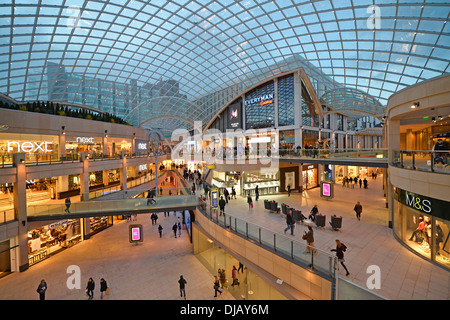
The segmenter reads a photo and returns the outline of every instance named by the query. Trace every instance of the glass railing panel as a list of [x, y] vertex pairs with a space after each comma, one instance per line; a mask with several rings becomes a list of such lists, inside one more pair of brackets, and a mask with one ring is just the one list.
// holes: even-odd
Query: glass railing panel
[[8, 209], [6, 210], [1, 210], [0, 213], [0, 224], [6, 223], [7, 222], [16, 220], [15, 217], [14, 209]]
[[[163, 211], [168, 208], [191, 207], [198, 205], [197, 197], [188, 195], [189, 196], [168, 196], [155, 198], [155, 203], [147, 205], [147, 198], [138, 198], [118, 200], [91, 201], [72, 203], [69, 209], [70, 213], [74, 214], [78, 213], [89, 214], [87, 213], [101, 214], [101, 212], [116, 212], [121, 215], [123, 211], [127, 211], [143, 209], [150, 206], [154, 209], [160, 209]], [[28, 216], [37, 216], [68, 215], [65, 210], [66, 208], [65, 204], [45, 204], [43, 205], [36, 205], [28, 206]]]
[[391, 165], [407, 169], [433, 172], [450, 174], [450, 161], [449, 157], [450, 153], [447, 151], [415, 150], [393, 150], [393, 159]]

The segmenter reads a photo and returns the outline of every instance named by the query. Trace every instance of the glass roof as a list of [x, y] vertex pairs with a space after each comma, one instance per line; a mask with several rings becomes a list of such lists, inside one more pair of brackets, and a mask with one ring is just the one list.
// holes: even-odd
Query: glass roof
[[209, 122], [218, 110], [244, 90], [275, 74], [304, 67], [320, 96], [343, 87], [366, 94], [385, 106], [390, 95], [405, 87], [450, 71], [450, 30], [449, 19], [450, 5], [448, 0], [364, 0], [313, 1], [293, 0], [274, 1], [254, 0], [235, 1], [175, 0], [108, 0], [0, 0], [0, 92], [20, 101], [41, 100], [64, 101], [83, 104], [113, 113], [133, 123], [168, 130], [190, 125], [182, 120]]

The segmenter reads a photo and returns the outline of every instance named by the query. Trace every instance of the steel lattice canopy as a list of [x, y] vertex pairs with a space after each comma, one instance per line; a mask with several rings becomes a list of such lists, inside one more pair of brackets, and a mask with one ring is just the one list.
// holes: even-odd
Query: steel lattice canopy
[[166, 132], [182, 126], [191, 127], [191, 122], [200, 121], [205, 124], [226, 104], [240, 93], [271, 76], [302, 67], [312, 78], [312, 82], [318, 89], [323, 81], [335, 83], [327, 92], [316, 92], [338, 107], [354, 106], [354, 102], [341, 100], [345, 92], [359, 92], [374, 99], [372, 106], [365, 97], [363, 108], [384, 107], [390, 95], [405, 87], [449, 72], [450, 47], [449, 0], [395, 0], [251, 1], [161, 0], [151, 1], [129, 0], [0, 0], [0, 92], [19, 101], [50, 100], [81, 104], [116, 114], [134, 124], [156, 128]]

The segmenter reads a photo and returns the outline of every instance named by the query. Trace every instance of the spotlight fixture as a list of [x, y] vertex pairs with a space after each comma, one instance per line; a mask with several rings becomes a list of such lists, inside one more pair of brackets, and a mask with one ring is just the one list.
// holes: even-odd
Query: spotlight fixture
[[105, 137], [108, 137], [108, 133], [107, 135], [108, 130], [105, 130]]
[[412, 109], [418, 108], [420, 106], [420, 102], [416, 102], [414, 103], [409, 107]]
[[62, 131], [62, 134], [65, 135], [66, 134], [65, 130], [65, 126], [63, 126], [61, 127]]

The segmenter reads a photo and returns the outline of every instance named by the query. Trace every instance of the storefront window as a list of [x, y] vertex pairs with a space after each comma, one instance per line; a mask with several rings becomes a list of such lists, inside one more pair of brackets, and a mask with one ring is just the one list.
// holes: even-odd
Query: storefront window
[[444, 220], [436, 217], [435, 222], [435, 242], [436, 246], [435, 257], [436, 262], [450, 269], [450, 221]]
[[102, 143], [102, 137], [95, 137], [73, 136], [68, 136], [66, 139], [66, 154], [77, 154], [81, 152], [89, 152], [90, 154], [101, 153], [103, 152]]
[[32, 265], [46, 258], [61, 249], [69, 247], [78, 242], [81, 241], [81, 234], [80, 219], [67, 219], [69, 220], [64, 220], [32, 230], [28, 234], [28, 242], [29, 264]]
[[25, 153], [26, 158], [26, 162], [48, 161], [58, 159], [59, 147], [59, 136], [29, 134], [12, 133], [0, 133], [0, 154], [5, 155], [21, 152]]
[[130, 154], [131, 150], [132, 144], [130, 139], [115, 138], [109, 137], [107, 139], [107, 153], [110, 155], [114, 155], [121, 152], [121, 151], [125, 151]]
[[302, 135], [303, 142], [303, 146], [310, 146], [315, 147], [317, 142], [318, 142], [319, 137], [319, 133], [318, 131], [308, 130], [303, 130]]
[[302, 169], [303, 179], [303, 189], [310, 189], [316, 187], [318, 187], [318, 174], [317, 165], [304, 165]]
[[279, 146], [280, 152], [282, 152], [281, 150], [293, 150], [293, 149], [295, 142], [295, 134], [294, 130], [289, 130], [285, 131], [280, 131], [279, 142]]
[[448, 218], [448, 202], [431, 198], [416, 194], [394, 187], [394, 196], [393, 229], [395, 235], [410, 248], [422, 256], [450, 269], [450, 245], [449, 241], [450, 221]]

